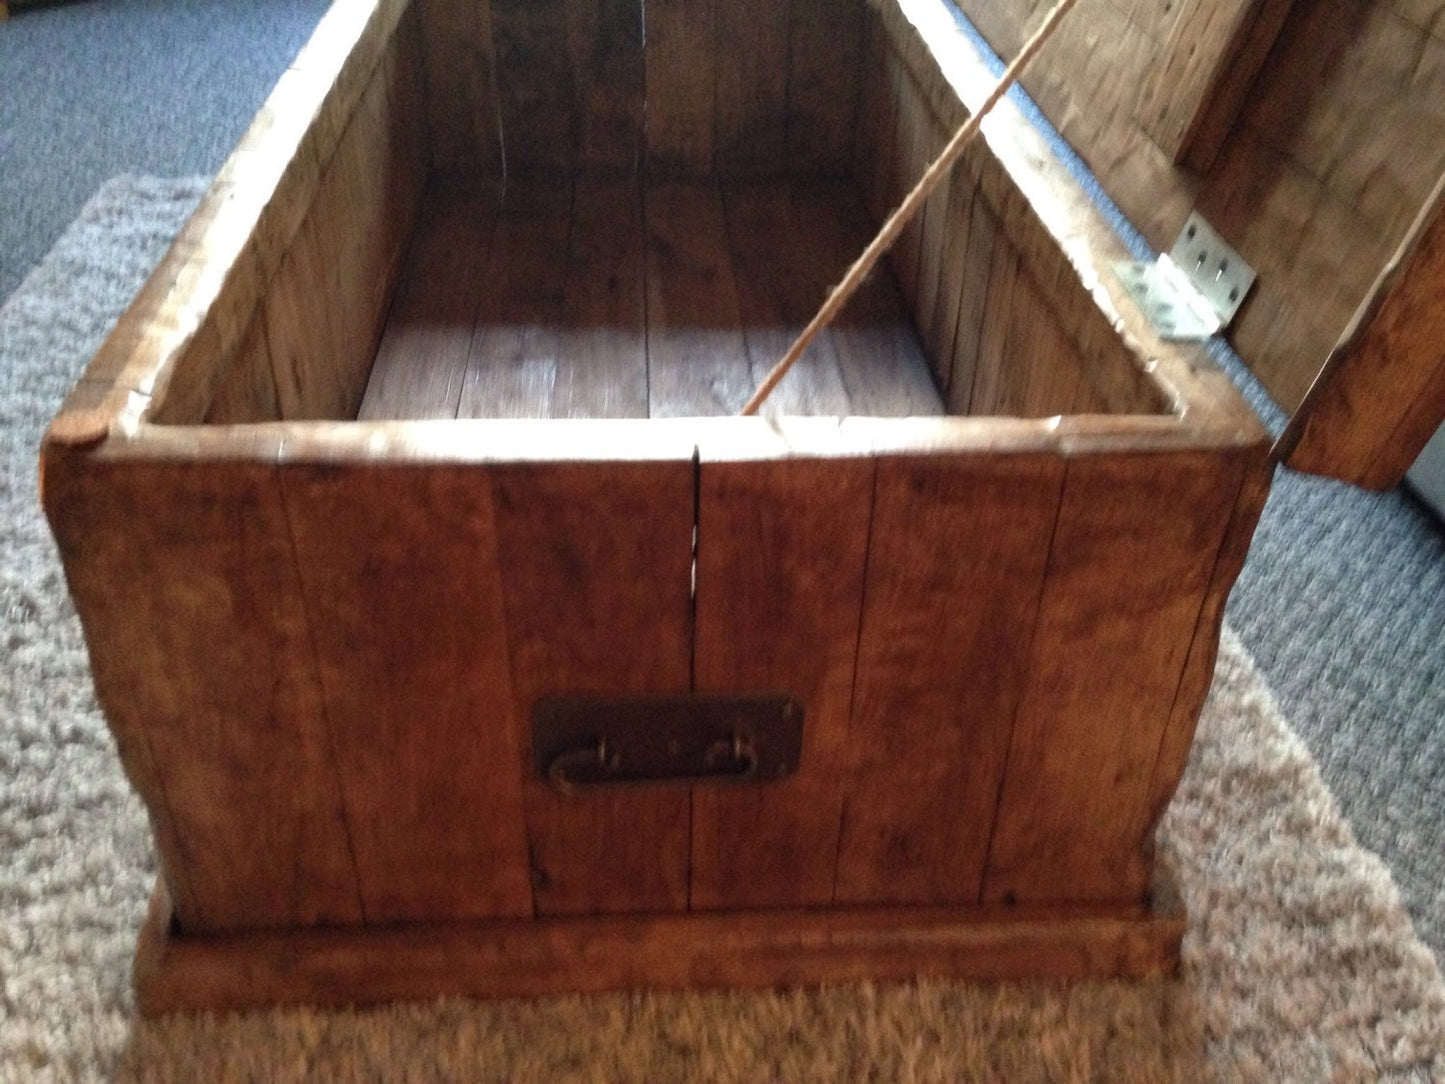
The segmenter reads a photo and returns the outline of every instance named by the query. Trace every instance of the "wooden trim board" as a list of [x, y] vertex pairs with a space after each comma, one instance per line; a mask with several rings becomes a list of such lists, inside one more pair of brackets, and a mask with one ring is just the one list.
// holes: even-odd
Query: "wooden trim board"
[[1148, 977], [1175, 973], [1187, 917], [1173, 908], [1075, 906], [792, 910], [703, 915], [558, 919], [295, 930], [219, 936], [187, 936], [176, 932], [168, 891], [159, 883], [139, 939], [133, 971], [139, 1009], [147, 1016], [198, 1010], [226, 1011], [281, 1004], [354, 1005], [443, 996], [532, 997], [558, 993], [596, 993], [634, 988], [687, 989], [794, 987], [853, 981], [904, 981], [920, 978], [992, 980]]

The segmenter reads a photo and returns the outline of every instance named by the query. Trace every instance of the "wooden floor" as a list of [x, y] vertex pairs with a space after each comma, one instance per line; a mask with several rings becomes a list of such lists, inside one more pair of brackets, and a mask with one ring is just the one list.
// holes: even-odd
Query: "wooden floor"
[[[433, 192], [415, 235], [359, 414], [361, 419], [460, 417], [653, 417], [722, 415], [738, 411], [873, 233], [856, 194], [847, 182], [648, 183], [645, 194], [632, 178], [512, 181], [476, 192]], [[764, 414], [911, 416], [944, 413], [925, 358], [891, 275], [880, 270], [835, 325], [824, 332], [764, 407]]]

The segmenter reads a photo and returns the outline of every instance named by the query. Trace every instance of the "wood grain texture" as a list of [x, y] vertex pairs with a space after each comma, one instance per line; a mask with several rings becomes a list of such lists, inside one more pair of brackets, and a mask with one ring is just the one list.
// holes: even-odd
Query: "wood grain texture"
[[495, 175], [500, 172], [504, 145], [497, 75], [494, 69], [491, 0], [460, 4], [449, 0], [416, 0], [420, 16], [425, 93], [427, 142], [432, 170], [444, 175]]
[[[1137, 106], [1142, 130], [1175, 162], [1187, 162], [1209, 168], [1243, 101], [1243, 94], [1258, 73], [1288, 10], [1288, 4], [1264, 4], [1262, 0], [1185, 0], [1173, 22], [1167, 38], [1153, 62]], [[1196, 140], [1207, 120], [1216, 139], [1212, 147], [1196, 147]], [[1232, 100], [1232, 112], [1221, 98], [1227, 93]], [[1239, 68], [1246, 61], [1253, 70]]]
[[946, 405], [950, 414], [967, 415], [984, 412], [975, 410], [973, 403], [974, 384], [977, 376], [992, 273], [996, 266], [1004, 275], [1015, 266], [1008, 258], [1011, 249], [1006, 240], [998, 236], [999, 228], [997, 219], [980, 196], [975, 196], [970, 214], [970, 229], [965, 252]]
[[1280, 443], [1290, 467], [1312, 473], [1325, 474], [1373, 489], [1386, 489], [1396, 485], [1445, 418], [1445, 307], [1440, 284], [1445, 281], [1445, 179], [1443, 175], [1431, 198], [1330, 358]]
[[581, 177], [576, 182], [562, 321], [551, 401], [552, 417], [646, 417], [648, 410], [645, 234], [642, 217], [642, 192], [638, 177], [608, 179]]
[[1148, 834], [1144, 830], [1159, 749], [1239, 490], [1242, 466], [1224, 469], [1217, 454], [1105, 454], [1070, 458], [1051, 547], [1037, 630], [1028, 658], [1026, 687], [1018, 710], [985, 877], [985, 901], [1140, 900], [1147, 889], [1150, 866]]
[[489, 0], [497, 74], [496, 83], [509, 170], [528, 172], [547, 170], [570, 170], [576, 166], [580, 129], [580, 90], [569, 52], [568, 0]]
[[556, 377], [568, 266], [564, 257], [572, 236], [572, 179], [561, 177], [534, 184], [506, 185], [484, 274], [458, 409], [459, 417], [547, 417]]
[[803, 0], [790, 4], [786, 131], [783, 152], [790, 171], [797, 174], [843, 175], [851, 159], [861, 92], [857, 75], [862, 65], [864, 21], [864, 6], [851, 0]]
[[203, 463], [105, 463], [50, 456], [43, 493], [90, 649], [97, 693], [132, 778], [149, 803], [166, 878], [176, 891], [178, 921], [188, 931], [201, 932], [360, 921], [357, 882], [308, 626], [290, 547], [286, 513], [274, 468], [239, 463], [222, 473]]
[[578, 116], [576, 163], [579, 170], [636, 173], [641, 168], [645, 123], [645, 60], [643, 48], [643, 5], [632, 0], [567, 0], [567, 35]]
[[[924, 416], [942, 413], [942, 405], [925, 356], [909, 317], [900, 290], [886, 267], [879, 267], [868, 277], [831, 326], [822, 333], [836, 354], [854, 414], [895, 417]], [[793, 186], [796, 214], [804, 245], [805, 266], [815, 276], [809, 284], [815, 296], [823, 299], [872, 237], [874, 231], [852, 185], [825, 180], [795, 179]]]
[[281, 470], [293, 539], [356, 858], [364, 919], [370, 923], [532, 915], [532, 906], [506, 629], [490, 490], [485, 472], [465, 467], [363, 464], [344, 469], [294, 464]]
[[473, 334], [483, 297], [483, 276], [489, 262], [499, 200], [498, 185], [482, 183], [462, 189], [432, 188], [419, 219], [358, 412], [359, 420], [457, 417]]
[[445, 996], [510, 997], [647, 988], [747, 988], [916, 979], [1141, 978], [1175, 973], [1185, 916], [1139, 909], [899, 908], [834, 912], [778, 911], [749, 915], [701, 915], [436, 925], [367, 930], [188, 939], [173, 934], [167, 898], [158, 889], [141, 935], [135, 966], [137, 1001], [145, 1015], [204, 1009], [223, 1011], [281, 1004], [357, 1005]]
[[564, 798], [533, 776], [530, 733], [532, 707], [542, 695], [570, 693], [684, 693], [690, 687], [692, 630], [690, 593], [695, 471], [689, 444], [680, 441], [676, 458], [651, 463], [502, 465], [494, 469], [494, 499], [511, 664], [515, 722], [524, 790], [535, 911], [538, 915], [686, 909], [690, 805], [686, 790], [659, 789]]
[[[744, 334], [752, 381], [759, 382], [792, 345], [825, 296], [818, 286], [832, 275], [832, 267], [816, 267], [808, 261], [809, 250], [787, 188], [771, 182], [735, 182], [724, 187], [725, 210], [736, 275]], [[854, 412], [831, 336], [816, 340], [760, 409], [764, 416], [799, 414], [844, 416]], [[814, 228], [828, 228], [833, 223], [821, 220]]]
[[267, 293], [264, 306], [268, 343], [282, 415], [285, 419], [347, 419], [357, 417], [408, 238], [417, 215], [422, 191], [417, 150], [405, 124], [392, 125], [393, 103], [416, 99], [408, 67], [390, 58], [379, 67], [324, 174], [314, 202]]
[[705, 453], [700, 466], [694, 688], [700, 692], [775, 690], [793, 693], [804, 702], [804, 745], [799, 771], [788, 779], [756, 788], [694, 788], [690, 906], [701, 909], [828, 904], [833, 897], [847, 739], [874, 474], [871, 460], [786, 460], [778, 462], [712, 462]]
[[653, 418], [738, 413], [753, 389], [721, 195], [715, 188], [664, 182], [649, 183], [645, 196], [647, 247], [649, 414]]
[[212, 425], [278, 421], [281, 415], [262, 315], [258, 312], [236, 351], [228, 371], [216, 390], [205, 415], [205, 422]]
[[756, 0], [731, 0], [716, 7], [716, 39], [724, 59], [716, 66], [716, 130], [715, 171], [721, 177], [778, 175], [786, 172], [793, 149], [787, 143], [789, 115], [791, 17], [797, 5]]
[[986, 853], [1034, 628], [1063, 477], [1063, 460], [1038, 454], [979, 458], [881, 458], [878, 467], [853, 715], [847, 734], [851, 765], [838, 858], [838, 902], [902, 903], [976, 903], [980, 897]]
[[646, 167], [649, 175], [682, 178], [711, 175], [715, 165], [717, 63], [716, 0], [653, 0], [644, 5], [647, 103], [646, 116]]

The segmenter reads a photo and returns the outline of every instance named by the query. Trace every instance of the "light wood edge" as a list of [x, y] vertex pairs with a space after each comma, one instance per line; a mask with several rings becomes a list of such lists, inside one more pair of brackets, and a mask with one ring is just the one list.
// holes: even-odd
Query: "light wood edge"
[[[1404, 284], [1417, 254], [1431, 232], [1445, 227], [1445, 174], [1441, 176], [1402, 241], [1382, 269], [1333, 349], [1273, 448], [1276, 459], [1301, 472], [1333, 476], [1371, 489], [1384, 490], [1398, 485], [1441, 419], [1414, 426], [1415, 431], [1374, 450], [1368, 461], [1341, 462], [1332, 441], [1330, 403], [1339, 396], [1338, 387], [1348, 383], [1366, 348], [1381, 330], [1378, 325], [1382, 312]], [[1407, 422], [1423, 395], [1400, 398], [1397, 389], [1376, 400], [1383, 411], [1393, 407], [1397, 418], [1391, 436]], [[1437, 374], [1434, 383], [1445, 379]], [[1337, 418], [1332, 424], [1343, 425]]]
[[306, 213], [347, 124], [377, 68], [411, 0], [338, 0], [324, 15], [310, 39], [280, 81], [151, 276], [98, 350], [47, 432], [45, 445], [91, 446], [116, 428], [154, 416], [164, 405], [166, 389], [177, 366], [196, 343], [225, 358], [239, 342]]
[[[1054, 302], [1068, 305], [1067, 293], [1078, 294], [1087, 307], [1060, 315], [1086, 355], [1102, 334], [1114, 339], [1132, 364], [1158, 389], [1161, 408], [1203, 429], [1229, 430], [1250, 441], [1265, 439], [1261, 424], [1240, 393], [1199, 346], [1162, 341], [1110, 270], [1113, 263], [1134, 257], [1018, 106], [1006, 98], [982, 124], [982, 139], [957, 167], [969, 174], [1034, 277]], [[885, 40], [904, 61], [938, 119], [951, 129], [956, 128], [987, 92], [993, 79], [976, 50], [960, 29], [946, 0], [867, 0], [881, 19]]]
[[156, 888], [136, 949], [134, 979], [138, 1007], [147, 1016], [198, 1010], [227, 1011], [286, 1004], [359, 1005], [445, 996], [522, 997], [635, 989], [735, 989], [808, 986], [857, 981], [1143, 978], [1175, 973], [1187, 917], [1176, 905], [1117, 907], [1087, 905], [1015, 907], [830, 909], [413, 925], [345, 929], [285, 930], [232, 935], [190, 936], [178, 933], [164, 882]]
[[1265, 442], [1252, 433], [1200, 428], [1171, 416], [1073, 415], [1040, 419], [935, 416], [908, 418], [846, 417], [615, 419], [502, 419], [353, 422], [281, 422], [235, 425], [110, 424], [93, 444], [49, 448], [49, 458], [58, 462], [64, 450], [96, 463], [163, 461], [195, 465], [215, 463], [422, 465], [584, 462], [608, 463], [690, 459], [733, 461], [807, 457], [839, 458], [929, 454], [1048, 453], [1065, 456], [1262, 447]]

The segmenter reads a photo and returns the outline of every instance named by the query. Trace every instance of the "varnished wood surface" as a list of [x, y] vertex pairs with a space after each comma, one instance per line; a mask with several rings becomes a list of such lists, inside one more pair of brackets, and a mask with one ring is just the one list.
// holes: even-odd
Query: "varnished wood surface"
[[[671, 417], [735, 414], [869, 236], [868, 223], [851, 185], [834, 181], [697, 183], [586, 178], [514, 178], [504, 186], [440, 191], [420, 225], [359, 414], [364, 419], [447, 417]], [[823, 337], [764, 413], [909, 416], [942, 412], [920, 343], [889, 276], [883, 272]]]
[[597, 993], [614, 990], [791, 987], [862, 981], [905, 981], [918, 978], [995, 980], [1026, 979], [1139, 978], [1174, 974], [1186, 922], [1183, 913], [1130, 907], [850, 909], [831, 913], [791, 910], [711, 915], [400, 926], [366, 931], [291, 931], [235, 937], [188, 937], [176, 935], [164, 886], [153, 897], [134, 963], [137, 998], [142, 1013], [152, 1016], [178, 1011], [237, 1010], [277, 1004], [356, 1005], [443, 996], [530, 997], [567, 992]]
[[1279, 445], [1290, 467], [1314, 473], [1325, 474], [1374, 489], [1385, 489], [1396, 485], [1445, 418], [1445, 238], [1445, 177], [1443, 173], [1434, 193], [1334, 351]]

